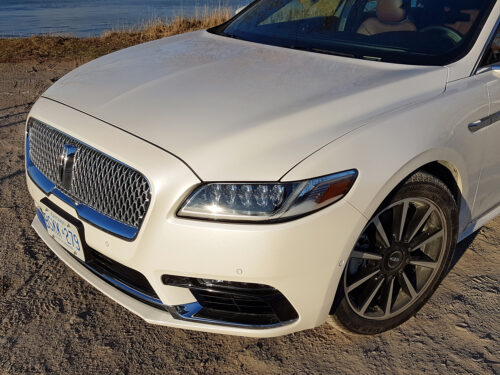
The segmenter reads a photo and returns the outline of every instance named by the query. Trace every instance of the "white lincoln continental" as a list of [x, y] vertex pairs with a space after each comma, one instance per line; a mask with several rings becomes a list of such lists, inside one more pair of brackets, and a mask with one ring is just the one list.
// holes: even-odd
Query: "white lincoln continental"
[[486, 0], [257, 0], [224, 24], [214, 28], [150, 42], [104, 56], [74, 70], [54, 84], [34, 105], [26, 122], [26, 183], [37, 207], [33, 227], [50, 249], [78, 274], [115, 301], [151, 323], [194, 330], [259, 337], [277, 336], [315, 327], [327, 321], [342, 330], [360, 334], [375, 334], [393, 328], [412, 317], [429, 299], [451, 267], [456, 244], [500, 213], [500, 59], [499, 2]]

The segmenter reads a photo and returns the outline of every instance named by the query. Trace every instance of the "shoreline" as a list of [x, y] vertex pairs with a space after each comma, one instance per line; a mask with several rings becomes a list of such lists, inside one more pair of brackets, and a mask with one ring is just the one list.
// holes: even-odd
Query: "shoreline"
[[99, 36], [89, 37], [79, 37], [68, 35], [34, 35], [27, 37], [0, 37], [0, 63], [16, 63], [28, 61], [44, 62], [51, 61], [76, 61], [80, 64], [112, 52], [138, 44], [166, 37], [216, 26], [228, 20], [233, 15], [230, 9], [221, 8], [197, 17], [178, 17], [170, 19], [152, 19], [143, 23], [139, 26], [126, 29], [114, 29], [106, 31]]

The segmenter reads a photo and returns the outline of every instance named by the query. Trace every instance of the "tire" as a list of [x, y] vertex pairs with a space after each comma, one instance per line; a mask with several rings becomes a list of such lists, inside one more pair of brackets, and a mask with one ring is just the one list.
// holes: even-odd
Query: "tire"
[[391, 329], [403, 323], [415, 314], [431, 296], [449, 269], [457, 239], [458, 215], [457, 205], [451, 192], [442, 181], [431, 175], [424, 172], [417, 172], [402, 184], [391, 196], [387, 198], [365, 227], [356, 244], [345, 267], [332, 308], [332, 314], [329, 318], [329, 323], [341, 331], [366, 335], [377, 334]]

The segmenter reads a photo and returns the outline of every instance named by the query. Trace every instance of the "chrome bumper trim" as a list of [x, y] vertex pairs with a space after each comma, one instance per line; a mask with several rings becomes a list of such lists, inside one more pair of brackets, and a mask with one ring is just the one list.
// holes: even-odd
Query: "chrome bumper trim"
[[93, 268], [86, 264], [87, 263], [79, 262], [84, 266], [99, 277], [111, 284], [122, 291], [127, 293], [140, 300], [147, 301], [152, 304], [158, 307], [162, 308], [166, 307], [160, 299], [154, 298], [147, 295], [138, 291], [119, 281], [113, 278], [98, 272]]
[[173, 318], [188, 321], [217, 325], [245, 328], [258, 329], [264, 329], [275, 328], [293, 323], [298, 319], [266, 325], [256, 325], [239, 323], [225, 322], [227, 321], [209, 319], [195, 316], [204, 308], [197, 302], [187, 304], [171, 306], [166, 306], [167, 310], [169, 311]]

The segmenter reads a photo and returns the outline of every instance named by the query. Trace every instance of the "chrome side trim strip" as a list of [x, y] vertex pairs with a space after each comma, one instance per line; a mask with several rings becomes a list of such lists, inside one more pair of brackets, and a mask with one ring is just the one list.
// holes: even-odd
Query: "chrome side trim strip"
[[25, 155], [26, 159], [26, 169], [29, 176], [42, 191], [49, 196], [51, 193], [75, 209], [79, 217], [85, 221], [96, 226], [101, 229], [129, 240], [134, 239], [138, 233], [138, 229], [119, 222], [109, 217], [104, 215], [93, 209], [85, 205], [76, 203], [68, 196], [58, 189], [55, 184], [45, 177], [32, 162], [29, 155], [29, 135], [26, 135]]
[[500, 112], [497, 112], [480, 120], [470, 123], [468, 126], [470, 132], [474, 133], [482, 129], [492, 125], [500, 121]]

